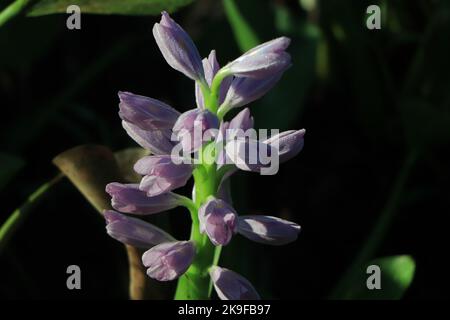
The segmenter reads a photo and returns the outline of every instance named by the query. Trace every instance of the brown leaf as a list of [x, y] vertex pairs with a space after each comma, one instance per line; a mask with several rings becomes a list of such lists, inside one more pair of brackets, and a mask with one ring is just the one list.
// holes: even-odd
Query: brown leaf
[[127, 182], [132, 183], [138, 183], [142, 177], [136, 173], [133, 169], [134, 164], [141, 158], [150, 154], [148, 150], [138, 147], [132, 147], [134, 148], [129, 148], [118, 151], [114, 153], [121, 175]]
[[[94, 145], [81, 145], [68, 150], [60, 154], [53, 159], [53, 163], [62, 171], [91, 204], [101, 213], [105, 210], [111, 209], [110, 199], [109, 195], [105, 192], [105, 185], [111, 182], [124, 182], [130, 179], [134, 179], [131, 174], [130, 170], [126, 170], [127, 163], [133, 162], [136, 157], [141, 157], [143, 150], [125, 150], [117, 153], [117, 158], [114, 154], [110, 149], [104, 146]], [[160, 284], [146, 276], [145, 271], [141, 263], [141, 256], [142, 252], [131, 246], [125, 246], [128, 255], [130, 275], [130, 282], [129, 291], [130, 299], [139, 300], [147, 298], [156, 299], [161, 298]], [[122, 166], [122, 170], [118, 167], [118, 159]]]

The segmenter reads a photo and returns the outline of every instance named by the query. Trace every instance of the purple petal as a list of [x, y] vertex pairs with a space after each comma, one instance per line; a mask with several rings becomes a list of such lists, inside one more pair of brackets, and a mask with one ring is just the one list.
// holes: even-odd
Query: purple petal
[[268, 144], [274, 147], [277, 151], [279, 158], [280, 163], [287, 161], [295, 156], [302, 151], [304, 145], [304, 141], [305, 129], [300, 130], [294, 130], [286, 131], [267, 139], [264, 143]]
[[185, 152], [195, 152], [210, 138], [204, 133], [211, 129], [217, 129], [219, 126], [219, 121], [216, 115], [209, 111], [196, 108], [183, 113], [178, 119], [173, 128], [173, 131], [181, 143]]
[[284, 51], [288, 47], [290, 40], [285, 37], [281, 37], [262, 44], [250, 50], [235, 60], [226, 65], [224, 68], [229, 73], [239, 77], [265, 78], [273, 76], [279, 72], [286, 69], [291, 63], [290, 55]]
[[169, 155], [158, 155], [154, 156], [146, 156], [138, 160], [134, 165], [134, 171], [139, 174], [143, 175], [147, 175], [152, 173], [155, 167], [158, 165], [171, 163], [171, 156]]
[[250, 111], [247, 107], [240, 112], [230, 121], [228, 129], [241, 129], [245, 131], [249, 129], [253, 128], [254, 122], [254, 120], [250, 113]]
[[209, 238], [214, 245], [227, 245], [236, 231], [237, 224], [236, 226], [237, 215], [234, 209], [228, 204], [225, 201], [211, 197], [208, 201], [199, 208], [200, 231], [207, 234]]
[[187, 271], [195, 256], [195, 247], [192, 241], [179, 241], [177, 242], [168, 242], [157, 245], [144, 253], [142, 257], [143, 265], [148, 268], [146, 274], [150, 277], [160, 281], [169, 281], [177, 278]]
[[112, 198], [111, 202], [114, 209], [124, 213], [143, 214], [143, 215], [157, 213], [163, 211], [169, 210], [176, 207], [181, 203], [178, 195], [171, 193], [167, 193], [152, 197], [148, 197], [145, 191], [139, 190], [139, 186], [136, 184], [109, 183], [106, 187], [106, 191]]
[[225, 148], [227, 155], [236, 166], [241, 170], [258, 172], [265, 168], [270, 168], [275, 155], [276, 157], [276, 149], [269, 145], [252, 139], [240, 139], [238, 138], [227, 143]]
[[192, 174], [193, 166], [189, 164], [174, 162], [183, 160], [179, 158], [173, 158], [169, 155], [161, 155], [159, 156], [146, 156], [137, 161], [134, 168], [137, 173], [145, 175], [141, 181], [139, 188], [141, 190], [146, 191], [148, 196], [156, 196], [183, 186], [187, 183]]
[[253, 117], [251, 117], [250, 110], [246, 108], [238, 113], [230, 122], [228, 127], [226, 131], [226, 140], [229, 141], [239, 138], [243, 138], [247, 137], [252, 138], [256, 138], [256, 132], [252, 130], [254, 123]]
[[119, 115], [121, 119], [133, 124], [143, 130], [171, 130], [180, 113], [168, 105], [160, 101], [148, 97], [137, 95], [127, 92], [119, 92], [120, 103], [119, 106], [120, 110]]
[[106, 231], [111, 237], [125, 244], [142, 248], [148, 248], [161, 243], [175, 240], [172, 236], [155, 226], [140, 219], [127, 216], [112, 210], [104, 211], [104, 216], [107, 222]]
[[171, 67], [181, 72], [191, 79], [199, 81], [204, 81], [204, 73], [201, 59], [198, 51], [190, 36], [172, 19], [171, 19], [168, 13], [164, 12], [163, 11], [160, 23], [156, 23], [153, 28], [153, 34], [160, 50], [166, 60]]
[[230, 87], [227, 93], [223, 106], [227, 111], [233, 108], [237, 108], [243, 106], [252, 102], [258, 99], [270, 91], [279, 80], [284, 72], [288, 68], [285, 68], [271, 76], [260, 79], [239, 77], [234, 79], [231, 83]]
[[229, 127], [229, 122], [225, 122], [221, 121], [219, 129], [218, 134], [215, 140], [216, 144], [216, 151], [218, 155], [216, 161], [219, 169], [220, 168], [224, 165], [231, 163], [231, 161], [227, 155], [226, 152], [225, 148], [226, 142], [228, 139], [227, 134], [227, 130]]
[[259, 294], [258, 294], [255, 289], [249, 281], [240, 275], [228, 269], [219, 267], [214, 265], [210, 270], [210, 276], [214, 285], [216, 291], [218, 295], [221, 300], [260, 300]]
[[170, 154], [174, 146], [174, 142], [171, 141], [171, 130], [155, 130], [151, 131], [143, 130], [136, 126], [126, 121], [122, 121], [122, 125], [123, 127], [131, 138], [136, 141], [139, 145], [155, 154]]
[[[219, 63], [217, 62], [215, 50], [212, 50], [208, 57], [202, 60], [205, 73], [205, 78], [208, 85], [211, 86], [214, 77], [220, 68]], [[223, 102], [227, 93], [228, 89], [231, 84], [232, 78], [231, 76], [225, 78], [222, 82], [220, 87], [219, 102], [219, 106]], [[197, 107], [201, 109], [205, 109], [204, 98], [199, 85], [197, 81], [195, 84], [195, 92]]]
[[249, 216], [240, 216], [238, 219], [238, 233], [256, 242], [273, 245], [283, 245], [292, 242], [296, 240], [300, 231], [300, 226], [292, 222], [271, 216], [247, 215]]

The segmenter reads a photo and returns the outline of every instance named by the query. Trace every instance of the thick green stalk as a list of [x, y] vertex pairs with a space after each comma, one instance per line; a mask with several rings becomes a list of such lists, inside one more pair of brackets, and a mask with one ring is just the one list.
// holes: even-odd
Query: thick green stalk
[[[216, 195], [219, 184], [224, 173], [222, 171], [218, 172], [216, 162], [216, 148], [214, 142], [203, 146], [199, 152], [201, 164], [197, 166], [193, 173], [195, 184], [195, 196], [194, 203], [188, 206], [192, 219], [192, 223], [190, 240], [194, 242], [196, 247], [196, 256], [193, 262], [184, 275], [179, 278], [178, 285], [176, 290], [175, 299], [180, 300], [202, 300], [209, 299], [212, 289], [212, 284], [208, 272], [211, 266], [217, 265], [221, 251], [221, 246], [214, 247], [207, 235], [200, 233], [200, 226], [198, 216], [198, 211], [201, 205], [205, 203], [209, 197]], [[210, 88], [205, 83], [201, 82], [199, 84], [205, 100], [206, 107], [212, 112], [216, 114], [218, 109], [218, 105], [221, 81], [228, 75], [223, 69], [215, 75]]]
[[210, 278], [207, 270], [217, 261], [215, 246], [210, 241], [206, 235], [200, 233], [198, 217], [198, 208], [206, 201], [209, 196], [214, 196], [217, 190], [216, 175], [216, 164], [210, 165], [203, 165], [197, 168], [194, 172], [196, 200], [195, 201], [195, 208], [191, 208], [192, 224], [191, 235], [190, 240], [194, 241], [196, 246], [197, 254], [192, 264], [185, 274], [179, 280], [175, 298], [176, 300], [184, 299], [191, 300], [208, 299], [210, 292]]
[[8, 21], [23, 11], [33, 0], [16, 0], [5, 8], [5, 9], [0, 12], [0, 27], [2, 26]]

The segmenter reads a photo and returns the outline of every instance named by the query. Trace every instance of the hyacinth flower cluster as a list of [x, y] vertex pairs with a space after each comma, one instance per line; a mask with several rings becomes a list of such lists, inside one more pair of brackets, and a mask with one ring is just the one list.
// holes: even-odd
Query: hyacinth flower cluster
[[[161, 101], [127, 92], [119, 92], [119, 116], [128, 135], [144, 148], [150, 151], [150, 155], [142, 158], [135, 163], [134, 170], [142, 176], [140, 183], [134, 184], [111, 183], [106, 186], [114, 209], [105, 212], [107, 234], [120, 242], [146, 250], [142, 257], [142, 263], [146, 267], [148, 276], [159, 281], [178, 280], [175, 299], [209, 299], [213, 286], [221, 299], [260, 299], [259, 295], [250, 282], [241, 275], [218, 265], [221, 249], [229, 243], [235, 235], [239, 234], [253, 241], [269, 245], [283, 245], [296, 240], [300, 229], [298, 224], [272, 216], [262, 215], [241, 215], [233, 208], [228, 183], [231, 175], [239, 169], [262, 173], [271, 166], [273, 161], [284, 162], [297, 155], [303, 149], [305, 129], [283, 132], [261, 139], [252, 134], [253, 119], [248, 108], [243, 109], [228, 122], [224, 118], [230, 110], [242, 107], [261, 97], [274, 86], [291, 64], [290, 55], [286, 52], [290, 39], [283, 37], [261, 44], [221, 68], [213, 50], [203, 61], [190, 36], [164, 11], [161, 20], [153, 26], [153, 33], [160, 51], [170, 66], [195, 81], [196, 108], [181, 113]], [[166, 211], [182, 205], [190, 212], [192, 223], [190, 239], [180, 240], [138, 217]], [[194, 187], [191, 198], [175, 193], [174, 190], [185, 185], [193, 175]], [[256, 157], [250, 157], [253, 150]]]

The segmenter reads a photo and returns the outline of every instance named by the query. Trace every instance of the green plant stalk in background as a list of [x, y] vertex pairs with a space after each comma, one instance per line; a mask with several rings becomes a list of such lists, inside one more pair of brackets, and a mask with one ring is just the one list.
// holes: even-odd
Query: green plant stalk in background
[[388, 200], [379, 217], [374, 227], [368, 236], [366, 241], [351, 265], [334, 289], [331, 295], [330, 299], [347, 299], [351, 293], [350, 289], [355, 282], [359, 275], [365, 273], [368, 262], [373, 259], [376, 252], [383, 240], [394, 218], [399, 206], [402, 194], [403, 194], [407, 180], [417, 160], [420, 155], [421, 149], [418, 147], [411, 149], [406, 157], [403, 165], [397, 176]]
[[0, 228], [0, 253], [4, 250], [8, 243], [11, 238], [14, 234], [17, 229], [26, 218], [31, 211], [31, 210], [46, 193], [49, 189], [61, 180], [63, 176], [62, 174], [58, 174], [58, 175], [48, 182], [42, 185], [34, 192], [33, 192], [23, 204], [13, 212]]
[[[223, 172], [217, 170], [217, 166], [215, 160], [217, 155], [214, 143], [210, 143], [203, 146], [199, 152], [201, 163], [196, 168], [193, 173], [195, 185], [195, 199], [186, 205], [191, 213], [192, 224], [190, 240], [195, 243], [197, 253], [193, 262], [190, 267], [184, 275], [180, 277], [176, 291], [175, 299], [180, 300], [200, 300], [209, 299], [212, 289], [212, 283], [210, 279], [209, 272], [210, 267], [217, 264], [220, 257], [221, 250], [221, 246], [214, 246], [211, 242], [206, 234], [201, 234], [198, 213], [200, 206], [206, 202], [209, 197], [216, 196]], [[218, 91], [223, 77], [220, 71], [214, 77], [211, 88], [203, 87], [203, 92], [208, 109], [215, 114], [217, 114], [218, 98]]]
[[33, 0], [16, 0], [5, 8], [5, 9], [0, 12], [0, 27], [2, 26], [8, 21], [14, 17], [22, 12]]
[[256, 46], [260, 44], [261, 42], [255, 32], [247, 22], [240, 12], [239, 9], [233, 0], [223, 0], [223, 5], [225, 13], [229, 21], [233, 31], [235, 37], [239, 47], [243, 52], [247, 51]]

